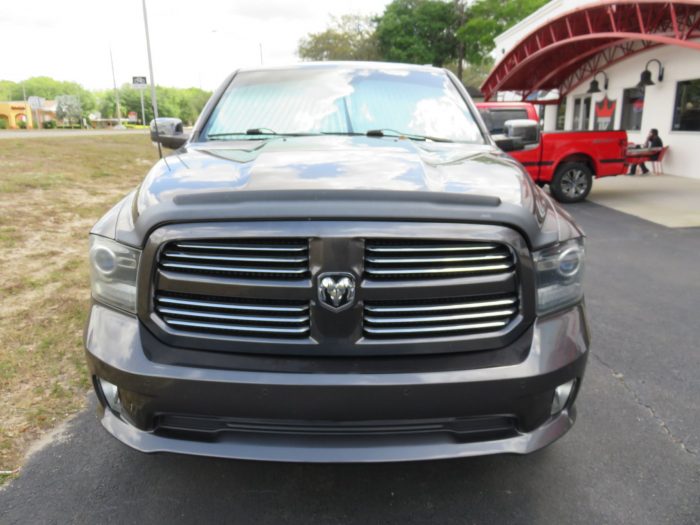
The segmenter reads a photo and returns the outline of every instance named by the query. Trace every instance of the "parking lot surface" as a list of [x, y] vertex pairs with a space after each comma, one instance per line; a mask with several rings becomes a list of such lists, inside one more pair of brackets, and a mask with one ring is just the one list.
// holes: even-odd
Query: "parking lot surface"
[[18, 478], [0, 491], [0, 523], [165, 523], [198, 521], [202, 523], [492, 523], [613, 523], [688, 524], [700, 522], [700, 379], [700, 353], [697, 349], [700, 338], [700, 228], [671, 229], [591, 203], [568, 207], [588, 234], [587, 301], [593, 338], [592, 354], [578, 404], [578, 421], [573, 430], [556, 444], [529, 456], [503, 456], [417, 463], [360, 465], [311, 465], [245, 462], [167, 455], [141, 455], [114, 441], [100, 426], [91, 407], [69, 423], [60, 438], [33, 455]]

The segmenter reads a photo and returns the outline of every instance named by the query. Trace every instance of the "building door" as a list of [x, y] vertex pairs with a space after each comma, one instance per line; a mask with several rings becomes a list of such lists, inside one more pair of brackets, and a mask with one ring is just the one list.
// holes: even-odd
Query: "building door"
[[592, 97], [589, 95], [574, 98], [573, 119], [573, 130], [589, 130], [592, 104]]

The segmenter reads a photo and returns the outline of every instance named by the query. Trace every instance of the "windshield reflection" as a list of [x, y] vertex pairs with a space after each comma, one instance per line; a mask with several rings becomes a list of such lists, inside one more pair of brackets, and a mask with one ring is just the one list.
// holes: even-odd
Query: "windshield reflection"
[[364, 134], [371, 130], [384, 129], [398, 130], [414, 138], [433, 137], [451, 141], [484, 144], [484, 139], [465, 102], [450, 79], [442, 70], [394, 66], [385, 68], [357, 67], [345, 65], [316, 65], [293, 68], [242, 72], [236, 75], [213, 112], [201, 135], [205, 139], [225, 139], [245, 134], [249, 130], [265, 130], [265, 134]]

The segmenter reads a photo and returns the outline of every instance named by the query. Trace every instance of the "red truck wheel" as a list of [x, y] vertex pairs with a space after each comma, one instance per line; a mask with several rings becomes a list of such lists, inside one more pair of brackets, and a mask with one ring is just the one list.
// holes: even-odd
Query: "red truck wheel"
[[557, 168], [556, 172], [550, 184], [550, 189], [552, 194], [557, 201], [564, 203], [570, 203], [579, 202], [585, 199], [591, 190], [593, 178], [591, 170], [586, 164], [577, 162], [569, 162], [563, 164]]

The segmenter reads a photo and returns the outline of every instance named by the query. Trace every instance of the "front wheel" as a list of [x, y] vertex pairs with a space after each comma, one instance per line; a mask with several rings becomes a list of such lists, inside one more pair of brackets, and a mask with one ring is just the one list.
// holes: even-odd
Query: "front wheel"
[[577, 162], [569, 162], [559, 166], [550, 184], [550, 189], [552, 194], [557, 201], [564, 203], [572, 203], [579, 202], [585, 199], [591, 190], [592, 186], [593, 176], [591, 170], [586, 164]]

